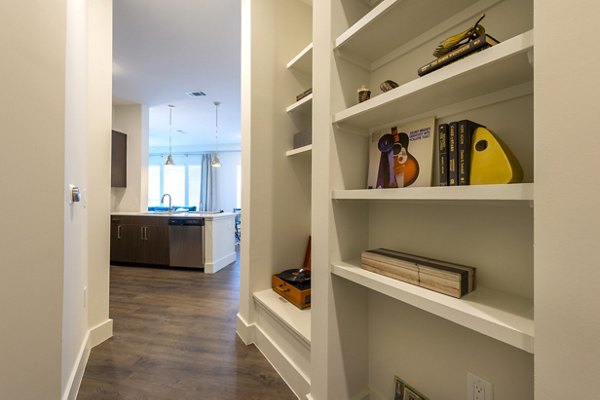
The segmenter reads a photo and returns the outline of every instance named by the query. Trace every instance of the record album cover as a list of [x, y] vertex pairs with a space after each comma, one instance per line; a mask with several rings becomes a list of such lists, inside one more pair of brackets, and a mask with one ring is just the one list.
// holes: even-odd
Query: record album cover
[[435, 117], [429, 117], [424, 119], [399, 126], [394, 126], [373, 132], [371, 136], [369, 154], [368, 188], [395, 188], [432, 186], [432, 171], [435, 137]]

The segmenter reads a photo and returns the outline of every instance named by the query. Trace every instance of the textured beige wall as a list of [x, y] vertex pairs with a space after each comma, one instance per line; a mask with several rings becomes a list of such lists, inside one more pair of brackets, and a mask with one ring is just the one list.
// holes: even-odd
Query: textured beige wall
[[90, 0], [88, 4], [89, 15], [88, 28], [88, 45], [91, 50], [88, 55], [88, 168], [88, 328], [92, 328], [106, 321], [109, 316], [109, 240], [111, 139], [112, 93], [112, 0]]
[[59, 398], [61, 387], [61, 337], [64, 249], [63, 228], [64, 180], [65, 116], [66, 1], [9, 1], [0, 2], [0, 47], [2, 51], [2, 66], [0, 76], [0, 121], [3, 153], [0, 159], [0, 185], [3, 189], [0, 198], [0, 247], [2, 277], [0, 281], [0, 317], [2, 321], [0, 348], [0, 397], [4, 399], [34, 400]]
[[67, 0], [67, 30], [65, 112], [65, 172], [64, 181], [65, 187], [70, 184], [79, 187], [83, 194], [81, 202], [64, 202], [64, 251], [62, 344], [62, 374], [61, 378], [63, 394], [70, 391], [80, 357], [81, 350], [85, 345], [85, 338], [87, 330], [87, 313], [84, 289], [88, 284], [87, 263], [88, 244], [86, 239], [88, 218], [87, 199], [87, 81], [88, 77], [87, 64], [88, 47], [87, 42], [87, 1]]
[[600, 89], [599, 55], [588, 42], [575, 40], [566, 33], [567, 27], [574, 27], [577, 37], [597, 37], [600, 32], [597, 19], [600, 14], [600, 5], [597, 1], [583, 0], [568, 2], [553, 0], [535, 0], [535, 7], [535, 215], [535, 330], [536, 400], [548, 400], [568, 398], [595, 399], [600, 391], [600, 380], [598, 374], [600, 363], [600, 318], [598, 317], [600, 270], [596, 252], [600, 214], [597, 209], [600, 183], [598, 150], [600, 146], [598, 130], [600, 119], [598, 96]]
[[369, 361], [370, 389], [381, 399], [389, 399], [393, 390], [394, 374], [398, 376], [430, 398], [448, 400], [467, 400], [467, 371], [493, 383], [494, 400], [533, 400], [533, 355], [438, 317], [372, 291], [369, 298]]

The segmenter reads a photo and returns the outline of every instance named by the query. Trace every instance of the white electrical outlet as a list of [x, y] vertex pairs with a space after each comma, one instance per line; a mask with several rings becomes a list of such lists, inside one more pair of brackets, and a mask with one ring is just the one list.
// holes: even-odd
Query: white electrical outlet
[[468, 400], [493, 400], [493, 384], [469, 372], [467, 374], [467, 386]]

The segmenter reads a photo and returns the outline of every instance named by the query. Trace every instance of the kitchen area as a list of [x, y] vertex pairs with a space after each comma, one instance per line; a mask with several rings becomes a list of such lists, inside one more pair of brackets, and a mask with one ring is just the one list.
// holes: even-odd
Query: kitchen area
[[165, 211], [151, 211], [147, 212], [112, 212], [111, 217], [110, 264], [126, 265], [130, 264], [169, 267], [202, 269], [206, 273], [215, 273], [236, 260], [235, 225], [236, 214], [221, 212], [187, 212]]
[[[111, 178], [110, 251], [110, 265], [182, 268], [213, 274], [237, 260], [236, 245], [239, 241], [240, 214], [239, 201], [240, 185], [238, 177], [241, 159], [240, 151], [220, 151], [221, 166], [217, 168], [202, 163], [204, 150], [174, 148], [172, 158], [174, 165], [166, 165], [160, 148], [149, 147], [149, 135], [148, 126], [153, 126], [152, 113], [159, 113], [167, 107], [161, 106], [152, 109], [139, 105], [113, 106], [113, 128]], [[212, 200], [208, 207], [201, 207], [200, 193], [211, 192]], [[200, 187], [201, 181], [217, 183], [212, 187]], [[213, 156], [214, 152], [208, 152], [208, 156]]]

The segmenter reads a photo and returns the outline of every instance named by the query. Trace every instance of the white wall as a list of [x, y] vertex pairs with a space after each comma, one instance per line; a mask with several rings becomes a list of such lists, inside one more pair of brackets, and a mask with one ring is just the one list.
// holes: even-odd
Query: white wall
[[90, 345], [94, 346], [112, 335], [112, 322], [109, 318], [109, 270], [110, 190], [111, 136], [112, 96], [112, 0], [90, 0], [88, 4], [88, 47], [93, 50], [88, 51], [88, 86], [87, 101], [88, 123], [87, 127], [88, 135], [87, 141], [88, 193], [87, 199], [88, 219], [88, 329], [94, 329], [102, 324], [107, 328], [90, 336]]
[[547, 400], [569, 398], [596, 399], [600, 390], [598, 375], [600, 363], [600, 320], [598, 316], [600, 272], [596, 250], [600, 217], [597, 207], [600, 183], [598, 150], [600, 146], [598, 100], [600, 85], [599, 55], [584, 41], [573, 40], [565, 34], [565, 27], [576, 26], [577, 37], [597, 37], [599, 33], [597, 18], [600, 13], [600, 5], [597, 1], [583, 0], [568, 2], [553, 0], [535, 0], [535, 151], [535, 313], [535, 374], [536, 400]]
[[467, 372], [471, 372], [494, 384], [494, 400], [532, 400], [534, 391], [533, 386], [533, 356], [516, 348], [423, 311], [376, 292], [369, 292], [369, 382], [371, 391], [375, 393], [375, 398], [385, 399], [390, 397], [395, 374], [432, 399], [467, 400]]
[[[3, 327], [0, 345], [0, 398], [26, 400], [74, 398], [80, 376], [85, 366], [82, 351], [86, 346], [88, 315], [84, 305], [83, 286], [97, 284], [88, 280], [88, 259], [93, 259], [108, 272], [108, 228], [88, 219], [88, 215], [99, 216], [98, 207], [86, 208], [86, 189], [97, 182], [98, 174], [88, 173], [87, 147], [93, 144], [88, 135], [89, 125], [103, 130], [104, 150], [94, 147], [96, 170], [109, 170], [111, 59], [110, 25], [112, 13], [110, 0], [90, 0], [86, 2], [66, 1], [5, 2], [1, 4], [0, 42], [6, 59], [0, 79], [3, 90], [0, 99], [0, 121], [4, 131], [3, 144], [11, 150], [0, 161], [0, 185], [7, 190], [0, 203], [3, 223], [0, 229], [0, 249], [3, 277], [0, 281], [0, 315]], [[84, 202], [72, 206], [67, 204], [67, 183], [79, 184], [84, 192]], [[94, 293], [90, 303], [108, 304], [107, 277], [102, 290]], [[98, 184], [91, 193], [95, 196], [103, 192], [108, 210], [109, 188]], [[109, 318], [106, 306], [97, 316], [97, 320]], [[106, 253], [105, 264], [94, 255]], [[90, 60], [100, 63], [87, 69]], [[88, 238], [88, 231], [95, 234]]]
[[218, 154], [222, 166], [216, 170], [217, 178], [219, 207], [226, 212], [232, 212], [233, 208], [237, 207], [236, 202], [237, 186], [236, 188], [237, 176], [237, 167], [241, 165], [241, 152], [223, 152]]
[[147, 205], [147, 184], [148, 180], [147, 176], [148, 158], [148, 127], [149, 115], [147, 106], [139, 104], [133, 105], [123, 105], [113, 106], [113, 110], [112, 129], [122, 132], [127, 134], [127, 188], [112, 188], [111, 193], [111, 211], [125, 211], [138, 212], [146, 209]]
[[0, 246], [2, 277], [0, 281], [0, 317], [2, 321], [0, 348], [0, 397], [4, 399], [34, 400], [59, 398], [61, 387], [61, 336], [63, 273], [64, 217], [65, 103], [66, 0], [50, 2], [39, 0], [30, 2], [10, 1], [0, 2], [0, 45], [4, 60], [0, 77], [0, 121], [3, 153], [0, 159], [0, 185], [3, 191], [0, 201]]
[[253, 218], [250, 207], [253, 203], [251, 187], [252, 181], [252, 162], [251, 155], [253, 147], [251, 138], [252, 122], [252, 24], [252, 0], [242, 0], [241, 7], [241, 119], [242, 141], [242, 212], [246, 211], [241, 224], [241, 232], [244, 239], [240, 243], [240, 302], [238, 320], [243, 317], [244, 321], [238, 322], [238, 335], [246, 342], [251, 341], [244, 332], [242, 325], [248, 323], [251, 316], [252, 307], [249, 295], [251, 291], [251, 278], [249, 270], [250, 262], [249, 257], [251, 249], [249, 237], [251, 222]]
[[62, 339], [62, 392], [70, 391], [70, 383], [78, 362], [78, 353], [84, 343], [84, 339], [87, 329], [87, 317], [84, 305], [84, 289], [87, 285], [87, 212], [85, 195], [87, 194], [87, 137], [86, 133], [87, 121], [87, 2], [67, 0], [66, 94], [65, 99], [65, 185], [72, 184], [79, 187], [84, 194], [83, 202], [69, 204], [68, 193], [65, 193], [64, 212], [64, 253], [65, 257], [64, 272]]

